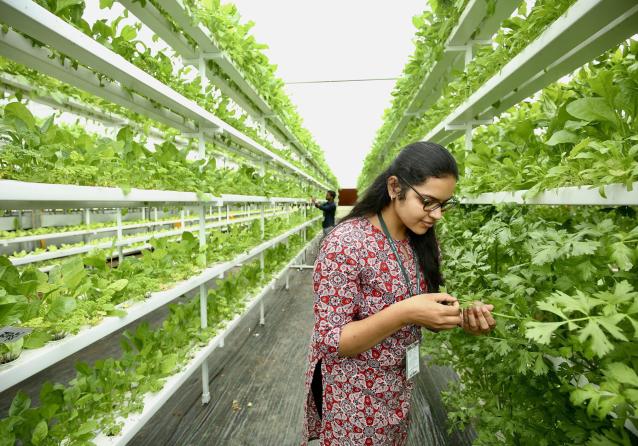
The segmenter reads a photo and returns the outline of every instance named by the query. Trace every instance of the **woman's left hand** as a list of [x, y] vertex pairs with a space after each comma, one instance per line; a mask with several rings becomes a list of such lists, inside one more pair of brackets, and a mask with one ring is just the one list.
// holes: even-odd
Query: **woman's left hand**
[[490, 304], [485, 304], [479, 301], [475, 301], [470, 307], [463, 309], [462, 326], [463, 330], [472, 335], [479, 335], [489, 333], [497, 325], [491, 313], [494, 307]]

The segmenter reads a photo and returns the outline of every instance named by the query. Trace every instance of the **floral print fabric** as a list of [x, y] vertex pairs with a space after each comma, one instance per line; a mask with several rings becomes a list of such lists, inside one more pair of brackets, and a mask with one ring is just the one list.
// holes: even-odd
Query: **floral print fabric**
[[[364, 319], [409, 296], [399, 265], [384, 234], [365, 218], [355, 218], [340, 224], [323, 240], [314, 268], [313, 282], [315, 323], [311, 340], [306, 377], [306, 394], [303, 445], [310, 439], [320, 438], [322, 446], [351, 445], [403, 445], [407, 439], [408, 414], [412, 384], [405, 376], [405, 353], [408, 346], [420, 340], [420, 328], [416, 326], [405, 327], [369, 350], [351, 358], [337, 356], [342, 327], [352, 321]], [[416, 280], [415, 262], [408, 241], [396, 241], [399, 254], [414, 287]], [[315, 367], [321, 361], [323, 389], [322, 418], [318, 414], [314, 398], [310, 388]], [[426, 286], [421, 272], [420, 291], [425, 292]]]

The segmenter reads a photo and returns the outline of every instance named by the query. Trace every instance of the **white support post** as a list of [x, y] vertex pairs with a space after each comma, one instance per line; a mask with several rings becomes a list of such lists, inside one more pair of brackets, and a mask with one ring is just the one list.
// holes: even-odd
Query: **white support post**
[[[465, 132], [465, 153], [466, 159], [469, 154], [473, 151], [472, 132], [473, 128], [471, 123], [466, 126]], [[465, 163], [465, 176], [470, 177], [472, 172], [470, 168]]]
[[209, 84], [209, 80], [206, 71], [206, 61], [203, 55], [201, 53], [198, 58], [198, 66], [200, 78], [201, 86], [201, 91], [204, 95]]
[[206, 210], [204, 205], [199, 206], [199, 242], [200, 250], [205, 252], [206, 244]]
[[123, 233], [122, 230], [122, 213], [121, 208], [117, 208], [116, 216], [117, 234], [116, 238], [118, 246], [118, 262], [121, 263], [123, 262], [123, 246], [121, 245]]
[[154, 208], [153, 209], [153, 219], [156, 223], [159, 219], [158, 214], [158, 208], [156, 207]]
[[198, 139], [198, 155], [199, 159], [204, 159], [206, 154], [205, 144], [205, 140], [203, 131], [200, 128]]
[[185, 211], [186, 210], [182, 209], [180, 211], [180, 227], [183, 231], [185, 228]]
[[[199, 208], [199, 250], [205, 254], [206, 244], [206, 206], [202, 204]], [[201, 329], [207, 329], [207, 288], [205, 283], [199, 286], [200, 294], [200, 309]], [[202, 374], [202, 404], [206, 404], [210, 401], [209, 376], [208, 362], [204, 361], [201, 368]]]
[[[491, 120], [472, 120], [459, 124], [447, 124], [445, 127], [446, 130], [464, 131], [465, 135], [465, 148], [466, 154], [473, 152], [472, 133], [474, 127], [480, 125], [487, 125], [491, 123]], [[466, 165], [464, 174], [469, 177], [471, 174], [471, 169], [468, 169]]]
[[[261, 300], [260, 303], [260, 325], [265, 325], [264, 308], [263, 304], [263, 300]], [[263, 250], [260, 254], [260, 265], [262, 278], [263, 278], [265, 265], [265, 258]]]
[[[207, 404], [210, 400], [209, 375], [208, 362], [204, 361], [201, 366], [202, 378], [202, 405]], [[200, 302], [201, 324], [202, 329], [207, 328], [207, 292], [206, 285], [202, 284], [199, 288], [200, 288]]]
[[265, 219], [264, 206], [266, 205], [261, 204], [260, 207], [260, 222], [261, 236], [261, 240], [265, 240]]
[[[89, 226], [91, 221], [90, 214], [90, 210], [91, 209], [88, 208], [84, 209], [83, 218], [83, 224], [87, 226], [87, 230], [88, 228], [88, 224]], [[88, 234], [83, 236], [84, 243], [88, 243], [89, 241], [89, 236]]]
[[141, 218], [144, 222], [146, 219], [146, 209], [147, 208], [143, 207], [141, 209]]
[[222, 206], [220, 203], [217, 208], [218, 216], [218, 221], [221, 225], [222, 219]]
[[227, 203], [226, 208], [226, 225], [228, 226], [230, 223], [230, 214], [229, 216], [230, 211], [230, 207]]
[[472, 43], [468, 43], [470, 44], [466, 45], [465, 54], [465, 67], [467, 67], [471, 62], [473, 58], [473, 47]]

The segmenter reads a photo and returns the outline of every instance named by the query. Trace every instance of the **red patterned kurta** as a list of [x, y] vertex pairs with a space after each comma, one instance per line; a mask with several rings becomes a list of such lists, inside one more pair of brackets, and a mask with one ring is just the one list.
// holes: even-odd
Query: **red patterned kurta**
[[[406, 441], [412, 384], [405, 376], [405, 348], [420, 339], [420, 328], [416, 326], [405, 327], [369, 350], [353, 358], [342, 358], [337, 355], [342, 327], [351, 321], [363, 319], [409, 296], [399, 265], [383, 232], [374, 226], [365, 218], [356, 218], [338, 225], [323, 241], [314, 267], [314, 302], [315, 324], [311, 340], [308, 370], [306, 374], [306, 401], [303, 445], [310, 439], [319, 438], [322, 446], [363, 445], [403, 445]], [[310, 386], [317, 361], [321, 361], [323, 388], [322, 418], [320, 420]], [[410, 277], [413, 289], [416, 282], [415, 262], [407, 240], [397, 242], [397, 248]], [[421, 290], [425, 293], [425, 284], [421, 273]]]

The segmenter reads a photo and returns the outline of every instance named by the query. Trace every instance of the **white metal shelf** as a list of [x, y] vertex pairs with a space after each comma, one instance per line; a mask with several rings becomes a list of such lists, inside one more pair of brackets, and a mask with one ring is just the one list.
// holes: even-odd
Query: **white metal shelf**
[[[117, 232], [117, 226], [108, 226], [99, 228], [71, 231], [64, 231], [52, 233], [40, 234], [10, 238], [0, 239], [0, 246], [7, 246], [13, 244], [35, 242], [54, 239], [60, 239], [72, 237], [93, 235], [92, 236], [104, 233]], [[172, 225], [199, 221], [199, 218], [187, 218], [183, 219], [177, 219], [152, 221], [144, 223], [139, 223], [121, 226], [123, 231]], [[257, 215], [258, 210], [251, 213], [241, 212], [233, 212], [229, 213], [230, 219], [234, 219], [248, 215]], [[206, 215], [207, 220], [227, 217], [225, 212], [220, 212]], [[266, 211], [266, 216], [273, 212]], [[224, 203], [230, 203], [228, 200]]]
[[308, 199], [298, 198], [274, 197], [252, 196], [241, 195], [233, 194], [222, 194], [221, 197], [224, 203], [272, 203], [272, 204], [279, 203], [292, 203], [301, 204], [308, 203]]
[[638, 32], [638, 4], [633, 0], [578, 0], [567, 12], [548, 27], [536, 40], [532, 42], [483, 85], [462, 104], [454, 110], [426, 135], [425, 140], [446, 144], [463, 135], [465, 131], [459, 128], [474, 121], [482, 121], [491, 119], [550, 83], [569, 73]]
[[5, 72], [0, 72], [0, 91], [4, 91], [11, 94], [15, 94], [19, 91], [28, 93], [29, 99], [52, 108], [64, 111], [88, 118], [115, 125], [129, 125], [132, 123], [127, 119], [96, 107], [82, 102], [63, 94], [57, 95], [55, 99], [50, 96], [42, 96], [37, 94], [36, 88], [23, 80], [19, 77]]
[[132, 189], [127, 195], [120, 188], [24, 182], [11, 180], [0, 180], [0, 209], [53, 209], [96, 208], [126, 208], [147, 206], [151, 204], [202, 205], [219, 206], [223, 204], [221, 198], [206, 194], [199, 196], [195, 192], [190, 192]]
[[622, 184], [613, 184], [604, 186], [605, 198], [599, 194], [599, 187], [587, 186], [572, 186], [546, 190], [532, 197], [527, 197], [528, 190], [521, 190], [513, 192], [501, 192], [485, 193], [475, 197], [465, 197], [460, 201], [464, 204], [482, 204], [491, 205], [507, 203], [513, 203], [525, 205], [597, 205], [618, 206], [622, 205], [633, 206], [638, 206], [638, 182], [633, 182], [631, 192]]
[[178, 0], [165, 0], [161, 2], [162, 7], [178, 25], [182, 28], [183, 32], [196, 42], [198, 48], [194, 48], [184, 36], [175, 32], [173, 27], [169, 22], [150, 2], [142, 3], [129, 0], [118, 1], [152, 30], [181, 56], [185, 62], [198, 65], [201, 56], [205, 62], [211, 59], [236, 87], [229, 84], [227, 80], [210, 70], [206, 69], [206, 76], [226, 95], [248, 112], [260, 119], [272, 122], [266, 127], [275, 135], [274, 129], [297, 150], [297, 152], [314, 166], [319, 174], [328, 180], [312, 156], [305, 151], [297, 139], [251, 84], [244, 77], [232, 62], [216, 43], [214, 38], [207, 29], [200, 24], [193, 24], [193, 20]]
[[129, 306], [126, 302], [117, 306], [121, 309], [126, 308], [127, 315], [123, 317], [107, 317], [97, 325], [81, 330], [78, 334], [56, 341], [50, 342], [41, 348], [23, 351], [20, 357], [14, 361], [0, 365], [0, 392], [1, 392], [39, 372], [93, 343], [118, 330], [125, 327], [136, 320], [169, 303], [190, 291], [221, 275], [235, 267], [242, 264], [315, 223], [320, 218], [317, 217], [272, 239], [267, 241], [229, 261], [218, 264], [208, 268], [198, 275], [179, 283], [171, 289], [152, 293], [150, 298], [142, 302], [137, 302]]
[[[471, 58], [472, 50], [475, 41], [484, 41], [491, 38], [499, 28], [502, 22], [510, 16], [521, 0], [500, 0], [493, 13], [489, 14], [487, 0], [471, 0], [468, 4], [459, 18], [458, 22], [445, 43], [443, 54], [421, 81], [418, 89], [407, 108], [400, 118], [383, 147], [382, 152], [400, 137], [401, 133], [413, 117], [425, 112], [440, 96], [444, 84], [449, 81], [451, 71], [462, 68], [463, 64], [467, 64]], [[464, 54], [460, 49], [465, 47], [470, 51]]]
[[[288, 169], [292, 172], [323, 188], [327, 187], [303, 171], [259, 144], [244, 134], [126, 60], [32, 1], [18, 0], [0, 0], [3, 10], [3, 21], [18, 30], [49, 45], [58, 51], [79, 61], [119, 83], [103, 92], [103, 85], [90, 70], [70, 69], [70, 61], [65, 66], [47, 57], [48, 51], [41, 48], [33, 48], [29, 41], [13, 31], [0, 35], [0, 52], [15, 60], [66, 82], [72, 83], [80, 88], [108, 99], [113, 98], [118, 104], [135, 102], [133, 110], [189, 133], [197, 132], [214, 140], [219, 139], [222, 132], [234, 142]], [[183, 117], [196, 123], [196, 128], [186, 123]], [[144, 96], [130, 96], [130, 89]], [[163, 106], [158, 109], [157, 102]], [[88, 89], [78, 85], [87, 85]]]
[[139, 431], [159, 410], [203, 364], [215, 349], [223, 345], [224, 340], [239, 324], [244, 317], [251, 312], [276, 285], [277, 281], [281, 279], [306, 251], [310, 247], [320, 238], [318, 237], [308, 242], [297, 254], [259, 293], [249, 300], [243, 312], [227, 322], [222, 332], [214, 337], [206, 346], [193, 353], [193, 357], [181, 371], [167, 378], [162, 388], [159, 392], [147, 394], [144, 399], [142, 412], [133, 414], [126, 418], [117, 420], [125, 423], [121, 432], [116, 436], [107, 436], [100, 433], [93, 441], [99, 446], [122, 446], [128, 444]]
[[[9, 257], [9, 259], [14, 266], [19, 266], [67, 257], [90, 252], [95, 249], [104, 249], [126, 247], [156, 239], [172, 237], [181, 235], [186, 232], [197, 232], [200, 227], [196, 225], [188, 227], [156, 233], [124, 238], [119, 241], [111, 240], [105, 242], [80, 246], [67, 249], [59, 249], [42, 253], [28, 255], [20, 257]], [[212, 229], [220, 227], [225, 227], [231, 224], [239, 224], [249, 222], [260, 219], [261, 215], [255, 214], [255, 215], [238, 219], [218, 221], [205, 225], [205, 229]], [[264, 217], [274, 217], [288, 214], [286, 213], [266, 213]]]

